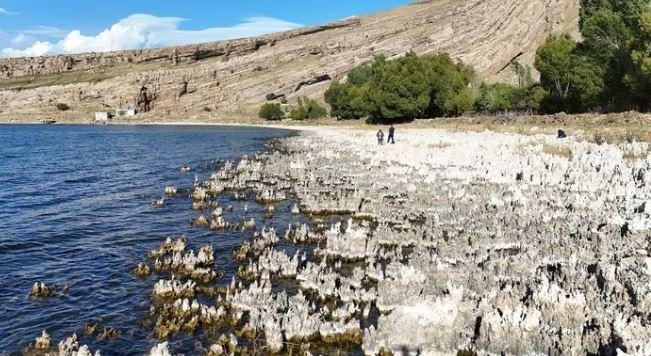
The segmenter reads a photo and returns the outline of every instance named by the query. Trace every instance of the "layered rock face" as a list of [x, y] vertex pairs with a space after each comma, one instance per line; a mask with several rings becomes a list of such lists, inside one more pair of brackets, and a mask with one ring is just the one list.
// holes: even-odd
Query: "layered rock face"
[[[474, 66], [483, 78], [491, 80], [511, 77], [509, 64], [516, 60], [522, 63], [531, 63], [536, 48], [551, 32], [576, 32], [579, 6], [578, 0], [460, 0], [432, 0], [377, 14], [353, 18], [326, 25], [253, 38], [162, 49], [0, 60], [0, 118], [6, 120], [31, 118], [45, 116], [79, 118], [101, 109], [122, 106], [138, 106], [139, 96], [144, 87], [153, 97], [150, 107], [152, 117], [172, 117], [248, 115], [263, 101], [308, 96], [319, 98], [331, 80], [342, 78], [348, 70], [381, 54], [391, 58], [413, 51], [419, 54], [445, 52]], [[65, 112], [56, 111], [55, 104], [65, 102], [71, 109]]]

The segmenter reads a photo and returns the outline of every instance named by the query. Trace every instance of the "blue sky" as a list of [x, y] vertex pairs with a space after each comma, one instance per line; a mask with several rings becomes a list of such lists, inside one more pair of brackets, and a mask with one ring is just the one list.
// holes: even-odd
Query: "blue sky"
[[304, 25], [313, 25], [355, 15], [359, 15], [406, 4], [410, 0], [294, 0], [272, 1], [250, 0], [194, 0], [178, 1], [156, 0], [114, 0], [110, 1], [78, 0], [53, 1], [49, 0], [0, 0], [0, 57], [16, 56], [155, 47], [249, 36], [295, 28]]

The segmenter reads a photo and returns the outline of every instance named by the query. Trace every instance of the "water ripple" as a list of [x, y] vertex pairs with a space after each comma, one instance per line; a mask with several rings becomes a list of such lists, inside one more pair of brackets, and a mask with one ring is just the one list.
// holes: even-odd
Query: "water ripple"
[[[188, 222], [194, 215], [186, 198], [171, 199], [164, 209], [155, 209], [149, 202], [162, 196], [164, 185], [171, 184], [185, 188], [191, 187], [195, 174], [206, 179], [215, 160], [233, 159], [260, 151], [264, 142], [270, 138], [285, 135], [286, 131], [246, 128], [206, 127], [153, 127], [81, 126], [77, 125], [29, 126], [0, 125], [0, 161], [4, 162], [0, 176], [0, 327], [0, 352], [16, 353], [45, 329], [57, 340], [79, 331], [89, 322], [101, 322], [124, 331], [119, 340], [104, 344], [83, 336], [80, 340], [105, 354], [142, 354], [157, 341], [141, 324], [147, 313], [152, 281], [136, 279], [131, 272], [134, 264], [143, 259], [149, 249], [156, 247], [164, 236], [182, 234], [190, 235], [192, 248], [204, 243], [213, 243], [217, 255], [228, 254], [241, 243], [242, 236], [234, 232], [215, 233], [190, 226]], [[28, 299], [27, 293], [35, 281], [71, 286], [67, 296], [39, 301]], [[170, 340], [182, 353], [184, 345], [192, 345], [182, 335]], [[236, 267], [232, 262], [217, 259], [216, 266], [233, 273]], [[185, 163], [193, 167], [193, 174], [183, 175], [177, 169]], [[241, 202], [223, 202], [239, 207]]]

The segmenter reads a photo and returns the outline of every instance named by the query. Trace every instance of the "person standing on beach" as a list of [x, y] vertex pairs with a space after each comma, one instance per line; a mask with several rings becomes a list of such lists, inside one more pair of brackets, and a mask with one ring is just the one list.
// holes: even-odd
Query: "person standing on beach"
[[380, 129], [377, 134], [378, 143], [379, 145], [383, 145], [384, 143], [384, 134], [382, 130]]
[[389, 132], [387, 140], [387, 144], [388, 143], [394, 144], [394, 137], [395, 129], [393, 125], [391, 124], [389, 128]]

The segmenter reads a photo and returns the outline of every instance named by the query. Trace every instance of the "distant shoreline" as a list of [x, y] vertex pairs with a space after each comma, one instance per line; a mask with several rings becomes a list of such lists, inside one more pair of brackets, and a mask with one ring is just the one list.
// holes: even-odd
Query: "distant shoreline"
[[[567, 134], [581, 140], [604, 143], [651, 142], [651, 114], [635, 112], [625, 112], [610, 114], [568, 114], [562, 113], [551, 115], [518, 115], [511, 113], [489, 116], [466, 116], [450, 118], [422, 119], [395, 125], [400, 130], [438, 129], [450, 132], [491, 132], [530, 135], [542, 134], [555, 135], [559, 129], [563, 129]], [[363, 131], [374, 131], [384, 128], [389, 124], [367, 125], [364, 120], [337, 120], [330, 118], [300, 121], [287, 120], [277, 121], [266, 121], [256, 118], [235, 118], [222, 121], [218, 119], [153, 121], [128, 120], [107, 124], [121, 126], [213, 126], [254, 127], [300, 131], [347, 129]], [[36, 122], [19, 121], [13, 122], [0, 119], [0, 125], [47, 125]], [[52, 125], [94, 125], [88, 122], [80, 122], [65, 120]]]

